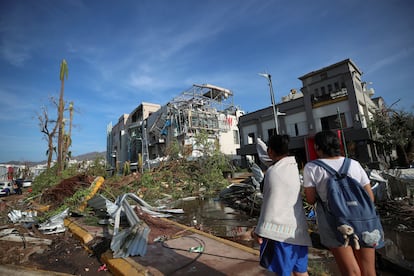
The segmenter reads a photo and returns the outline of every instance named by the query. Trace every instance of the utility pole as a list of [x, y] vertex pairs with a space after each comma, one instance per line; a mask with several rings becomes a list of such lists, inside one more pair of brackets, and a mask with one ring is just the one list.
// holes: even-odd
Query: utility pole
[[345, 139], [345, 135], [344, 134], [342, 120], [340, 114], [339, 107], [337, 107], [337, 113], [338, 119], [340, 126], [341, 136], [343, 144], [345, 157], [348, 157], [347, 147]]
[[270, 91], [271, 102], [273, 110], [275, 127], [277, 136], [279, 134], [278, 119], [278, 110], [276, 109], [274, 93], [273, 88], [271, 77], [271, 75], [266, 73], [259, 73], [260, 76], [265, 77], [268, 81], [268, 83]]

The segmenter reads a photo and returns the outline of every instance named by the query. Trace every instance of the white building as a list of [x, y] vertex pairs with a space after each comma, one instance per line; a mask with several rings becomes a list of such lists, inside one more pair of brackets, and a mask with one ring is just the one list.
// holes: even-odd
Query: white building
[[148, 165], [150, 161], [167, 155], [166, 150], [170, 144], [177, 142], [189, 158], [196, 158], [200, 156], [202, 151], [197, 145], [195, 137], [200, 133], [208, 133], [208, 141], [219, 143], [221, 152], [234, 159], [238, 159], [237, 150], [240, 146], [238, 126], [238, 119], [245, 113], [235, 107], [233, 101], [233, 94], [231, 90], [208, 84], [194, 85], [189, 89], [183, 92], [163, 106], [147, 103], [142, 103], [129, 114], [124, 114], [113, 127], [108, 124], [107, 133], [107, 151], [109, 163], [119, 170], [126, 161], [130, 162], [133, 166], [137, 165], [142, 167]]

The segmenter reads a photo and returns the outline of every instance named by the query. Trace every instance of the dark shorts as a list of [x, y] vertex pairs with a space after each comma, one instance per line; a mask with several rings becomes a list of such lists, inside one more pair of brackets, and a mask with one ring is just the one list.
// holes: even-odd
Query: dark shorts
[[260, 265], [268, 270], [276, 273], [280, 276], [290, 276], [292, 272], [297, 272], [302, 273], [307, 271], [308, 261], [308, 247], [275, 241], [264, 238], [260, 248]]

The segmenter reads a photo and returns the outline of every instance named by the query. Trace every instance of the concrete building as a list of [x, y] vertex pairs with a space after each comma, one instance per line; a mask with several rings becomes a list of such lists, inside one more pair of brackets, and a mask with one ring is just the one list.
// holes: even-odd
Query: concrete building
[[109, 124], [107, 127], [107, 161], [110, 166], [118, 171], [125, 162], [129, 161], [135, 167], [139, 161], [140, 153], [142, 153], [143, 141], [143, 136], [145, 132], [145, 120], [154, 112], [158, 111], [161, 106], [157, 104], [143, 102], [129, 114], [123, 114], [115, 125]]
[[[382, 160], [380, 150], [380, 145], [375, 142], [375, 136], [370, 131], [368, 122], [375, 111], [384, 106], [382, 98], [373, 99], [374, 91], [361, 78], [362, 72], [351, 59], [347, 59], [299, 77], [302, 82], [301, 92], [292, 89], [287, 96], [282, 97], [282, 101], [275, 104], [281, 115], [277, 116], [280, 134], [288, 134], [291, 138], [290, 152], [295, 155], [301, 167], [308, 161], [315, 158], [313, 150], [313, 135], [322, 130], [339, 130], [343, 141], [345, 154], [362, 162], [372, 167], [379, 167]], [[238, 152], [244, 165], [251, 161], [258, 162], [256, 150], [256, 139], [260, 138], [266, 142], [275, 131], [275, 126], [272, 106], [247, 114], [239, 118], [239, 127], [241, 138], [241, 146]]]
[[220, 151], [233, 159], [239, 159], [236, 150], [240, 147], [238, 125], [238, 118], [245, 113], [233, 105], [233, 94], [230, 90], [209, 84], [195, 85], [186, 90], [163, 106], [147, 103], [141, 103], [132, 113], [122, 115], [115, 126], [109, 124], [107, 128], [107, 159], [109, 164], [119, 172], [123, 164], [128, 161], [132, 169], [150, 167], [151, 162], [167, 155], [166, 149], [173, 143], [177, 143], [188, 158], [196, 158], [202, 155], [203, 150], [195, 139], [199, 133], [207, 133], [208, 141], [220, 145]]

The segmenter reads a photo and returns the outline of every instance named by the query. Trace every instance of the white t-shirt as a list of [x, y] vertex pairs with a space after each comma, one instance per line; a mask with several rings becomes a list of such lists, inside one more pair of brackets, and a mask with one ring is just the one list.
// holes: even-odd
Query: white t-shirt
[[[305, 166], [303, 172], [304, 187], [316, 187], [317, 193], [323, 202], [327, 201], [326, 197], [327, 191], [327, 182], [330, 175], [326, 170], [319, 166], [309, 161]], [[351, 159], [351, 161], [347, 175], [351, 177], [358, 181], [362, 187], [370, 183], [369, 177], [358, 161]], [[344, 161], [344, 157], [333, 159], [326, 159], [322, 158], [319, 159], [334, 169], [338, 171], [342, 165]]]

